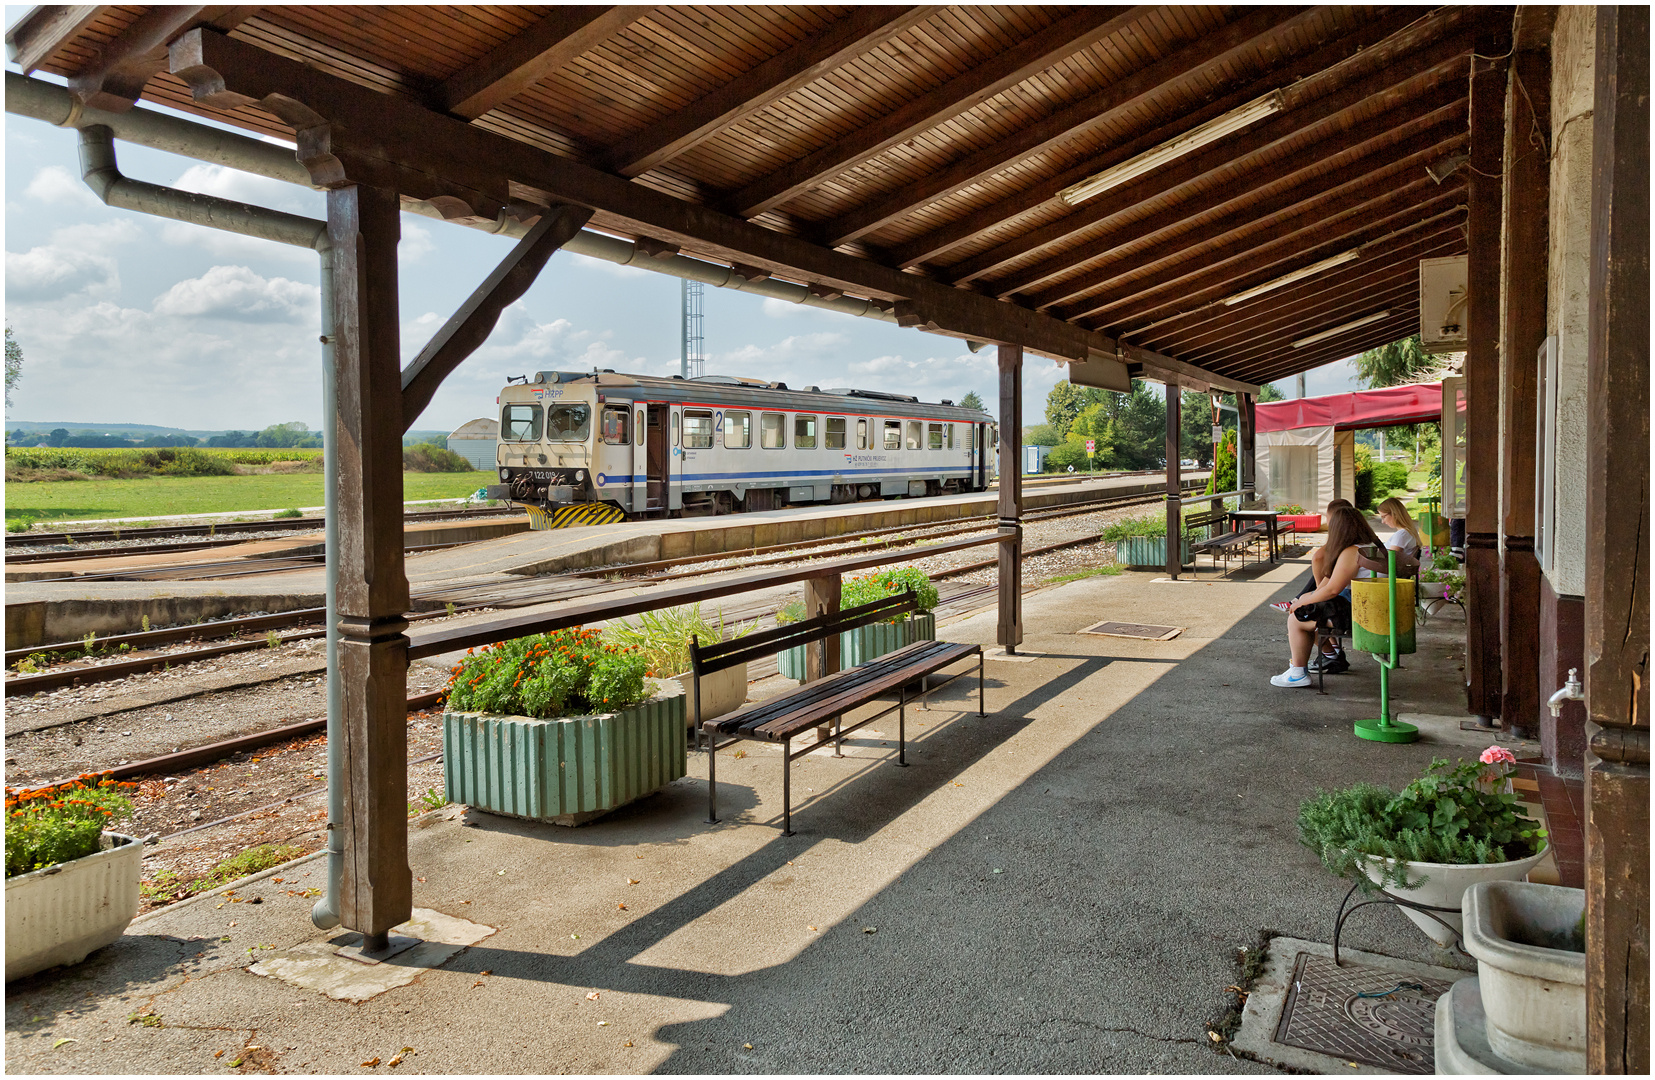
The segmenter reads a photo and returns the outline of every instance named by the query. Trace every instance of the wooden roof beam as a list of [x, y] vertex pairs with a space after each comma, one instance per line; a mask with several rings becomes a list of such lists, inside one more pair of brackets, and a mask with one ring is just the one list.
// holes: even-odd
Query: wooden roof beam
[[1294, 355], [1284, 355], [1271, 367], [1258, 377], [1266, 382], [1302, 372], [1357, 355], [1371, 348], [1376, 348], [1408, 336], [1417, 331], [1419, 323], [1416, 303], [1411, 310], [1398, 312], [1386, 321], [1367, 325], [1340, 337], [1316, 345], [1312, 350], [1286, 350]]
[[389, 188], [415, 199], [455, 199], [491, 217], [513, 199], [547, 206], [566, 203], [593, 208], [597, 225], [630, 235], [652, 237], [717, 261], [755, 266], [784, 278], [821, 284], [878, 300], [912, 300], [925, 305], [928, 317], [944, 329], [1058, 358], [1085, 358], [1095, 351], [1113, 353], [1113, 339], [1032, 311], [838, 252], [721, 213], [476, 126], [209, 31], [192, 30], [172, 46], [171, 70], [191, 87], [195, 102], [223, 109], [254, 105], [278, 116], [296, 131], [299, 158], [319, 186], [332, 188], [361, 183]]
[[1471, 44], [1470, 35], [1459, 35], [1447, 41], [1437, 42], [1344, 88], [1300, 104], [1157, 170], [1100, 195], [1058, 219], [938, 272], [940, 276], [957, 283], [974, 280], [1005, 264], [1046, 247], [1066, 241], [1089, 228], [1222, 169], [1306, 134], [1325, 124], [1336, 124], [1352, 113], [1363, 115], [1405, 109], [1418, 98], [1427, 100], [1431, 109], [1450, 102], [1463, 92], [1464, 71]]
[[1114, 292], [1091, 297], [1052, 311], [1066, 320], [1090, 316], [1111, 323], [1164, 308], [1166, 304], [1205, 295], [1221, 299], [1292, 269], [1288, 264], [1308, 264], [1381, 239], [1393, 231], [1412, 227], [1419, 219], [1464, 204], [1464, 184], [1443, 189], [1422, 174], [1414, 181], [1397, 184], [1376, 196], [1366, 191], [1347, 196], [1342, 212], [1307, 222], [1288, 219], [1274, 229], [1237, 240], [1229, 247], [1120, 285]]
[[1141, 346], [1122, 345], [1118, 354], [1130, 364], [1139, 366], [1140, 372], [1134, 376], [1190, 389], [1201, 390], [1215, 389], [1227, 392], [1257, 394], [1261, 390], [1259, 386], [1199, 367]]
[[28, 74], [48, 64], [64, 46], [75, 39], [87, 26], [113, 7], [97, 5], [74, 6], [66, 5], [39, 5], [30, 9], [5, 35], [9, 58], [19, 66], [24, 74]]
[[1221, 299], [1198, 305], [1152, 323], [1136, 327], [1121, 334], [1145, 344], [1170, 340], [1170, 336], [1194, 328], [1211, 326], [1243, 318], [1284, 305], [1303, 302], [1325, 288], [1338, 287], [1349, 281], [1361, 280], [1362, 274], [1390, 265], [1429, 244], [1437, 244], [1454, 237], [1464, 240], [1463, 221], [1445, 220], [1417, 235], [1403, 236], [1369, 248], [1366, 259], [1335, 268], [1329, 274], [1315, 276], [1260, 295], [1238, 305], [1225, 305]]
[[1083, 7], [1015, 46], [920, 96], [882, 118], [842, 138], [837, 139], [734, 192], [724, 203], [738, 216], [751, 218], [782, 204], [826, 180], [943, 121], [968, 110], [1080, 50], [1110, 36], [1143, 16], [1145, 8], [1099, 6]]
[[837, 216], [827, 228], [824, 243], [833, 248], [867, 235], [887, 223], [937, 199], [994, 174], [1030, 156], [1107, 123], [1125, 109], [1143, 101], [1168, 84], [1255, 47], [1292, 24], [1306, 22], [1310, 17], [1304, 8], [1266, 7], [1252, 9], [1226, 26], [1036, 122], [920, 180]]
[[605, 41], [653, 10], [654, 5], [600, 6], [594, 4], [553, 7], [547, 16], [439, 84], [430, 97], [431, 108], [469, 120], [478, 118]]
[[1122, 299], [1096, 318], [1098, 323], [1113, 327], [1141, 321], [1152, 323], [1187, 307], [1208, 302], [1215, 303], [1303, 267], [1354, 249], [1359, 250], [1421, 231], [1464, 213], [1466, 196], [1463, 188], [1444, 192], [1428, 192], [1428, 197], [1348, 232], [1317, 238], [1286, 251], [1278, 249], [1242, 253], [1216, 263], [1211, 270], [1185, 276], [1182, 281]]
[[182, 33], [195, 26], [207, 26], [227, 32], [257, 12], [257, 6], [156, 5], [149, 8], [118, 35], [100, 47], [96, 59], [69, 78], [69, 89], [84, 106], [115, 112], [125, 112], [133, 106], [152, 77], [166, 69], [168, 44]]
[[[1323, 202], [1419, 168], [1462, 145], [1467, 137], [1464, 127], [1465, 99], [1461, 99], [1396, 126], [1397, 116], [1374, 117], [1336, 139], [1337, 149], [1319, 141], [1268, 167], [1246, 171], [1227, 183], [1107, 234], [1101, 243], [1086, 244], [1088, 252], [1057, 256], [992, 282], [989, 291], [1002, 296], [1025, 292], [1028, 286], [1049, 278], [1081, 262], [1090, 261], [1158, 233], [1168, 233], [1160, 243], [1097, 266], [1077, 276], [1059, 281], [1025, 298], [1031, 306], [1046, 308], [1083, 294], [1176, 253], [1278, 217], [1308, 213]], [[1349, 152], [1358, 155], [1345, 165], [1318, 176], [1312, 171], [1332, 156]], [[1215, 210], [1223, 212], [1207, 224], [1185, 232], [1171, 232], [1190, 219]], [[1408, 145], [1426, 143], [1429, 148], [1389, 162], [1375, 161]], [[1255, 191], [1285, 181], [1294, 183], [1259, 201], [1246, 201]]]
[[684, 153], [734, 123], [817, 79], [935, 14], [935, 8], [915, 6], [860, 6], [822, 33], [772, 57], [659, 122], [612, 146], [606, 157], [610, 170], [630, 178], [643, 174]]
[[1411, 9], [1395, 9], [1366, 22], [1358, 30], [1316, 50], [1273, 67], [1265, 77], [1241, 87], [1232, 89], [1197, 109], [1189, 111], [1094, 158], [1090, 158], [1023, 191], [1007, 195], [912, 240], [893, 246], [886, 254], [888, 261], [905, 269], [930, 260], [1051, 201], [1059, 191], [1110, 165], [1123, 161], [1257, 97], [1323, 71], [1369, 49], [1380, 47], [1383, 41], [1417, 19]]
[[1226, 337], [1210, 349], [1183, 354], [1193, 363], [1218, 363], [1232, 371], [1242, 371], [1250, 360], [1270, 353], [1284, 341], [1296, 340], [1325, 328], [1339, 325], [1377, 310], [1418, 306], [1418, 268], [1397, 268], [1386, 286], [1360, 293], [1326, 298], [1317, 306], [1300, 311], [1281, 313], [1270, 325], [1259, 325]]

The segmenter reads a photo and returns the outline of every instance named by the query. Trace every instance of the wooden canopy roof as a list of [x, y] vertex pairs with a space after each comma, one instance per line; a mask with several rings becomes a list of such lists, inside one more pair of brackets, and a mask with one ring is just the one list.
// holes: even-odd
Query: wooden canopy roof
[[[1407, 335], [1417, 324], [1419, 259], [1466, 252], [1464, 169], [1437, 181], [1425, 169], [1467, 149], [1469, 60], [1475, 34], [1510, 22], [1510, 9], [1389, 7], [347, 6], [38, 6], [7, 34], [19, 65], [63, 75], [87, 105], [119, 110], [138, 97], [256, 131], [295, 139], [319, 183], [377, 182], [437, 205], [449, 216], [527, 215], [554, 201], [595, 208], [591, 226], [639, 240], [648, 251], [674, 250], [894, 306], [900, 323], [1073, 359], [1121, 355], [1137, 374], [1233, 387], [1271, 381]], [[1072, 206], [1058, 192], [1269, 94], [1274, 112]], [[1238, 303], [1226, 299], [1338, 255], [1349, 260]], [[1291, 343], [1381, 312], [1388, 315], [1297, 348]]]

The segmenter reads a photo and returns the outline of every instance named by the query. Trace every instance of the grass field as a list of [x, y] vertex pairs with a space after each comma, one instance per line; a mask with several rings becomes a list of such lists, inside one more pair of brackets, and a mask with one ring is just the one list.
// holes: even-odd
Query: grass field
[[[8, 483], [5, 488], [5, 517], [9, 525], [20, 520], [42, 521], [137, 517], [143, 518], [187, 514], [229, 513], [320, 506], [324, 501], [323, 476], [312, 473], [234, 476], [162, 477], [139, 479]], [[488, 472], [459, 473], [404, 473], [404, 498], [408, 501], [463, 497], [493, 480]]]

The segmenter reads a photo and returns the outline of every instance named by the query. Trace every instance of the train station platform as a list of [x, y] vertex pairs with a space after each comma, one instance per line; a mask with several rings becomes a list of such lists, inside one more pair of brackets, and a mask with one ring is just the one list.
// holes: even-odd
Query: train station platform
[[[909, 769], [893, 767], [892, 728], [864, 728], [840, 760], [823, 751], [794, 764], [794, 837], [781, 836], [779, 759], [757, 743], [718, 764], [724, 821], [705, 824], [705, 762], [693, 752], [685, 780], [577, 830], [441, 808], [410, 823], [410, 855], [421, 934], [458, 943], [374, 970], [334, 957], [307, 917], [325, 865], [315, 856], [139, 919], [121, 940], [73, 969], [44, 973], [8, 986], [6, 1064], [10, 1072], [201, 1072], [240, 1068], [364, 1075], [387, 1071], [502, 1073], [1274, 1072], [1215, 1049], [1203, 1032], [1235, 978], [1232, 955], [1267, 927], [1306, 941], [1328, 941], [1343, 888], [1296, 839], [1296, 806], [1316, 790], [1368, 780], [1400, 787], [1438, 757], [1475, 757], [1489, 737], [1461, 730], [1460, 621], [1448, 616], [1392, 680], [1393, 701], [1426, 735], [1412, 746], [1358, 740], [1350, 724], [1377, 709], [1377, 667], [1361, 656], [1321, 694], [1269, 685], [1287, 657], [1283, 616], [1266, 605], [1295, 594], [1308, 560], [1256, 566], [1221, 580], [1158, 582], [1149, 572], [1074, 581], [1026, 596], [1023, 656], [988, 660], [987, 718], [979, 718], [964, 680], [909, 717]], [[1397, 910], [1376, 909], [1348, 924], [1345, 946], [1421, 962], [1442, 960]], [[1083, 631], [1103, 618], [1181, 627], [1170, 641], [1099, 637]], [[992, 643], [995, 615], [987, 609], [938, 628], [940, 638]]]
[[[405, 564], [411, 592], [512, 580], [516, 576], [552, 573], [624, 562], [649, 561], [862, 533], [875, 529], [941, 523], [995, 512], [995, 492], [968, 495], [806, 507], [713, 517], [652, 520], [531, 532], [514, 523], [490, 522], [486, 526], [497, 534], [450, 549], [410, 553]], [[321, 605], [326, 579], [320, 566], [209, 580], [25, 580], [8, 583], [6, 591], [6, 648], [18, 648], [79, 638], [89, 631], [102, 636], [134, 630], [145, 615], [155, 627], [252, 611], [276, 613]], [[1025, 512], [1092, 500], [1162, 492], [1165, 484], [1160, 475], [1128, 474], [1081, 481], [1029, 484], [1024, 493]], [[144, 565], [228, 558], [224, 549], [138, 557]], [[426, 525], [416, 538], [422, 544], [460, 540], [457, 523]], [[1205, 483], [1206, 473], [1190, 473], [1186, 482]], [[281, 544], [262, 539], [253, 545]], [[260, 547], [259, 557], [275, 554]]]

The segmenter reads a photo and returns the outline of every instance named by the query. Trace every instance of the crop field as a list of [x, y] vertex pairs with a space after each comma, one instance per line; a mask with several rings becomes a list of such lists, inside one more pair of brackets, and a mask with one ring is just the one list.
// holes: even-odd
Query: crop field
[[[9, 481], [5, 488], [5, 515], [8, 527], [16, 528], [20, 522], [115, 518], [157, 518], [171, 515], [250, 512], [321, 506], [324, 500], [323, 477], [318, 471], [253, 475], [155, 476], [133, 479], [99, 479], [40, 482]], [[488, 472], [404, 473], [404, 498], [409, 501], [465, 497], [494, 479]], [[237, 450], [230, 453], [304, 453], [300, 451]], [[75, 453], [103, 453], [78, 449]]]
[[35, 448], [11, 447], [4, 452], [7, 480], [70, 479], [70, 474], [112, 478], [129, 478], [147, 476], [199, 476], [232, 475], [249, 468], [269, 467], [281, 463], [308, 463], [321, 460], [321, 449], [218, 448]]

